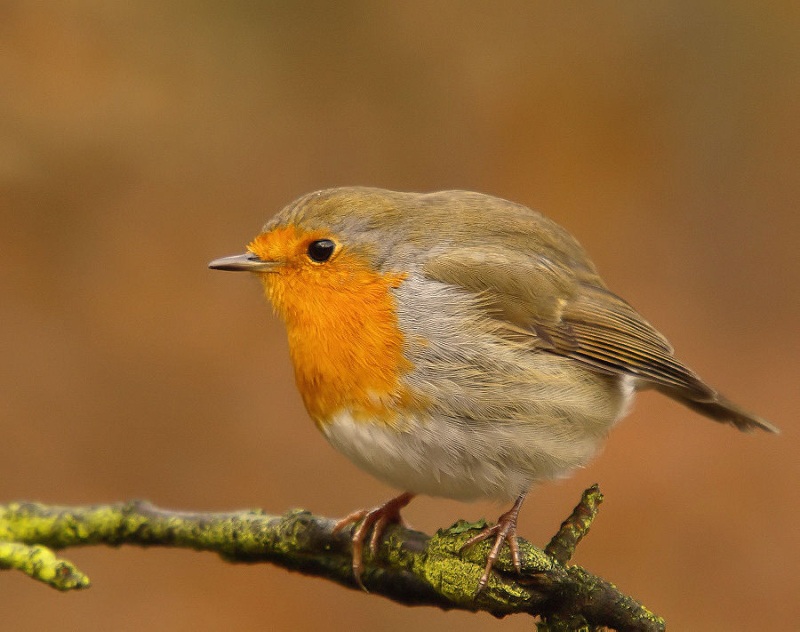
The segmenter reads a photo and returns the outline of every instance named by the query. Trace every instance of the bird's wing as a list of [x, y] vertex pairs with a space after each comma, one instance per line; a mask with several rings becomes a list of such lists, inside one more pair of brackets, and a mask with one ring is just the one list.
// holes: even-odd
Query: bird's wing
[[560, 263], [557, 253], [543, 255], [511, 251], [499, 247], [481, 246], [461, 248], [432, 257], [425, 263], [424, 271], [429, 278], [461, 287], [478, 295], [488, 314], [510, 326], [516, 332], [529, 332], [534, 348], [569, 357], [599, 372], [633, 376], [656, 387], [679, 391], [696, 402], [715, 398], [715, 392], [701, 381], [699, 377], [673, 357], [673, 350], [665, 338], [622, 299], [607, 290], [588, 261], [573, 261], [575, 252], [571, 252], [569, 265]]

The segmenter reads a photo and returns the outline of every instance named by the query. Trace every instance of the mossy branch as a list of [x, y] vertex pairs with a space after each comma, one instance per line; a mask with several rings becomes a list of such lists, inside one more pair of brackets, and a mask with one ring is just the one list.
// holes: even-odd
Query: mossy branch
[[[366, 554], [363, 582], [369, 591], [403, 604], [488, 612], [499, 617], [519, 612], [541, 617], [540, 630], [589, 630], [604, 626], [619, 630], [648, 631], [664, 630], [664, 621], [606, 581], [576, 566], [567, 565], [576, 544], [588, 530], [602, 497], [595, 486], [586, 491], [579, 505], [544, 551], [520, 539], [523, 573], [517, 576], [507, 554], [501, 555], [486, 591], [474, 596], [490, 544], [474, 546], [461, 555], [458, 550], [480, 524], [460, 522], [431, 536], [396, 525], [388, 528], [375, 560]], [[228, 513], [191, 513], [162, 510], [142, 500], [89, 507], [62, 507], [31, 503], [0, 504], [0, 569], [17, 569], [62, 591], [89, 587], [89, 579], [69, 562], [59, 559], [53, 551], [69, 547], [101, 544], [176, 547], [215, 552], [230, 563], [272, 563], [304, 574], [326, 578], [350, 588], [357, 588], [351, 569], [351, 551], [348, 533], [333, 534], [334, 521], [298, 510], [276, 517], [257, 510]]]

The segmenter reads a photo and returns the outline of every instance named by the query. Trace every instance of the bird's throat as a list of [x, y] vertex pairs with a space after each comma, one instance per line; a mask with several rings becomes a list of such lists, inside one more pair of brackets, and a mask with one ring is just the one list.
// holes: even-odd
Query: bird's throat
[[265, 289], [277, 312], [286, 324], [291, 357], [294, 364], [296, 383], [309, 413], [318, 426], [322, 427], [340, 411], [347, 410], [356, 418], [385, 420], [390, 425], [397, 416], [397, 407], [407, 396], [400, 382], [401, 375], [412, 367], [403, 354], [404, 337], [398, 327], [394, 300], [391, 290], [402, 282], [403, 275], [377, 274], [356, 262], [337, 261], [322, 278], [299, 271], [265, 276]]

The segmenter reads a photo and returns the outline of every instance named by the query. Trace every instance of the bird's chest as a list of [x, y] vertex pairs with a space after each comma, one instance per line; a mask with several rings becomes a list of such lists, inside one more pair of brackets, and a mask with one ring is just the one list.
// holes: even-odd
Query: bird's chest
[[412, 367], [403, 354], [404, 337], [398, 325], [388, 279], [381, 282], [374, 280], [356, 287], [340, 286], [317, 292], [312, 301], [298, 302], [285, 314], [291, 358], [294, 366], [296, 383], [308, 411], [318, 426], [323, 426], [339, 411], [347, 409], [357, 416], [385, 418], [391, 424], [395, 409], [408, 397], [399, 378]]

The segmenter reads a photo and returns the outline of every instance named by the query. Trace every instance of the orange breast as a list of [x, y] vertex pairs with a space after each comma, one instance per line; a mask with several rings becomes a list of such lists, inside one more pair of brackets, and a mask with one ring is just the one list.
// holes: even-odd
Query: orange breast
[[314, 239], [322, 238], [322, 234], [303, 233], [289, 226], [261, 235], [248, 248], [265, 260], [274, 260], [278, 251], [286, 263], [279, 272], [262, 275], [266, 294], [286, 326], [297, 385], [310, 415], [318, 425], [323, 425], [340, 410], [347, 409], [356, 418], [379, 418], [390, 424], [395, 422], [398, 407], [409, 397], [400, 384], [400, 375], [412, 367], [403, 355], [403, 336], [398, 328], [392, 289], [402, 282], [404, 274], [380, 274], [370, 269], [365, 260], [345, 250], [324, 264], [311, 262], [305, 255], [307, 244]]

